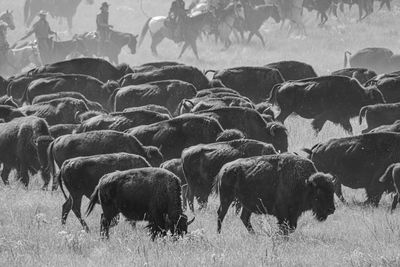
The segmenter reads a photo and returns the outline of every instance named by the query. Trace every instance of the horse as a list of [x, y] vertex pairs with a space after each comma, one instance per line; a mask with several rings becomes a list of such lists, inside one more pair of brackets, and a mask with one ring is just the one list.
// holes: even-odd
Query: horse
[[0, 21], [2, 21], [8, 25], [8, 28], [12, 29], [10, 30], [15, 30], [14, 18], [12, 13], [14, 12], [12, 11], [7, 10], [7, 11], [0, 14]]
[[30, 45], [21, 48], [11, 49], [6, 53], [6, 60], [0, 62], [0, 75], [5, 76], [11, 76], [21, 72], [23, 69], [31, 64], [33, 64], [40, 67], [41, 63], [37, 46]]
[[82, 55], [87, 57], [87, 49], [82, 40], [78, 38], [73, 38], [73, 39], [65, 41], [53, 41], [52, 39], [51, 45], [51, 49], [49, 57], [51, 61], [46, 63], [53, 63], [65, 60], [68, 56], [71, 58]]
[[234, 30], [235, 21], [238, 19], [244, 19], [245, 16], [244, 13], [242, 5], [233, 3], [232, 3], [223, 9], [220, 16], [220, 20], [217, 26], [217, 32], [218, 36], [222, 41], [224, 44], [224, 49], [228, 49], [232, 43], [230, 39], [230, 36], [233, 31], [236, 35], [237, 34]]
[[282, 29], [287, 19], [290, 23], [290, 27], [288, 33], [289, 36], [295, 27], [293, 26], [297, 26], [299, 30], [300, 35], [306, 36], [306, 31], [305, 26], [303, 22], [302, 16], [303, 10], [303, 4], [304, 0], [271, 0], [271, 3], [277, 6], [281, 20], [281, 29]]
[[[52, 17], [66, 18], [69, 30], [73, 29], [72, 28], [72, 19], [76, 12], [78, 6], [83, 0], [25, 0], [24, 9], [24, 22], [27, 27], [29, 27], [33, 20], [40, 10], [44, 10], [49, 12]], [[86, 3], [90, 5], [94, 3], [94, 0], [86, 0]]]
[[130, 33], [126, 33], [110, 30], [109, 36], [109, 40], [104, 43], [103, 49], [99, 49], [100, 45], [98, 35], [94, 32], [90, 32], [79, 35], [76, 36], [83, 40], [84, 44], [88, 51], [87, 52], [89, 56], [107, 57], [111, 63], [118, 64], [119, 62], [118, 57], [121, 51], [124, 46], [128, 46], [132, 55], [136, 53], [137, 39], [138, 35], [134, 35]]
[[[189, 45], [191, 47], [197, 59], [199, 59], [197, 48], [196, 40], [201, 33], [204, 27], [211, 24], [214, 19], [214, 15], [209, 11], [203, 13], [197, 14], [193, 16], [187, 17], [184, 23], [184, 35], [183, 33], [184, 41], [183, 39], [184, 44], [178, 58], [179, 60]], [[141, 33], [139, 41], [139, 47], [143, 41], [146, 34], [149, 30], [152, 40], [151, 45], [151, 50], [154, 56], [158, 56], [157, 47], [165, 37], [171, 40], [174, 40], [174, 33], [172, 29], [166, 26], [167, 17], [163, 16], [158, 16], [149, 18], [143, 27]]]
[[263, 23], [270, 18], [270, 17], [274, 19], [276, 23], [280, 23], [281, 19], [278, 9], [275, 5], [261, 5], [253, 7], [246, 1], [242, 0], [242, 4], [244, 9], [245, 19], [245, 28], [249, 31], [249, 35], [246, 43], [250, 43], [251, 39], [255, 35], [260, 39], [263, 46], [265, 46], [265, 41], [259, 30]]

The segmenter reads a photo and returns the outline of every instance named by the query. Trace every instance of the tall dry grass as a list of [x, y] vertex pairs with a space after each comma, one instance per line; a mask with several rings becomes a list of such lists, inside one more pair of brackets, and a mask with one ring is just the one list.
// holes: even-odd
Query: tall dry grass
[[[257, 234], [249, 236], [238, 217], [230, 212], [224, 221], [222, 234], [216, 234], [216, 213], [218, 202], [214, 197], [206, 211], [196, 213], [196, 220], [190, 227], [190, 234], [177, 241], [167, 238], [151, 242], [141, 224], [134, 230], [125, 222], [112, 229], [110, 241], [103, 242], [98, 238], [100, 208], [87, 220], [92, 232], [88, 234], [82, 232], [79, 223], [71, 212], [65, 228], [60, 225], [61, 206], [64, 200], [60, 192], [44, 192], [39, 189], [41, 182], [35, 177], [29, 190], [22, 189], [15, 181], [10, 188], [0, 185], [0, 266], [197, 266], [360, 266], [400, 266], [400, 212], [391, 214], [387, 211], [391, 197], [385, 196], [379, 209], [365, 208], [357, 204], [364, 200], [364, 191], [347, 189], [343, 192], [351, 204], [344, 206], [338, 202], [336, 211], [326, 222], [318, 223], [308, 213], [301, 217], [298, 228], [288, 241], [276, 235], [276, 220], [269, 216], [253, 216], [252, 220]], [[394, 12], [380, 11], [361, 23], [356, 23], [355, 9], [351, 14], [341, 15], [339, 20], [330, 19], [326, 27], [318, 29], [315, 14], [305, 13], [309, 36], [305, 39], [288, 38], [270, 21], [262, 30], [268, 45], [263, 49], [257, 39], [247, 46], [236, 44], [227, 51], [221, 51], [222, 46], [206, 40], [198, 44], [202, 61], [197, 62], [190, 52], [182, 58], [185, 63], [197, 65], [201, 68], [220, 68], [239, 65], [262, 65], [277, 60], [292, 59], [301, 60], [312, 64], [320, 75], [326, 74], [343, 66], [343, 52], [347, 50], [353, 51], [368, 46], [384, 46], [399, 52], [399, 2], [395, 1]], [[308, 120], [292, 117], [286, 122], [290, 133], [290, 150], [294, 151], [334, 137], [345, 136], [344, 132], [336, 126], [328, 123], [318, 137], [314, 136]], [[140, 8], [140, 1], [122, 0], [112, 0], [110, 21], [118, 30], [139, 33], [146, 19]], [[180, 49], [170, 41], [165, 41], [159, 48], [161, 58], [151, 57], [148, 36], [143, 46], [139, 48], [137, 55], [128, 55], [125, 49], [120, 59], [133, 65], [156, 60], [174, 60]], [[74, 32], [90, 31], [95, 28], [95, 16], [99, 4], [98, 0], [95, 6], [81, 5], [74, 20]], [[8, 34], [11, 42], [22, 36], [26, 30], [22, 25], [22, 0], [0, 0], [1, 10], [13, 8], [16, 18], [17, 30]], [[143, 8], [150, 16], [167, 14], [169, 1], [143, 1]], [[53, 28], [65, 36], [66, 25], [50, 19]], [[354, 120], [355, 133], [359, 133], [361, 128]]]

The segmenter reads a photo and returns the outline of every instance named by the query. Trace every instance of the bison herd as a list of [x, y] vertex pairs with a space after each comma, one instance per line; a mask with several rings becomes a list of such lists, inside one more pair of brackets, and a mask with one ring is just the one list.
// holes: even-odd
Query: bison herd
[[[108, 237], [110, 227], [120, 212], [131, 222], [147, 220], [152, 238], [169, 233], [183, 236], [192, 221], [184, 213], [188, 205], [193, 212], [195, 198], [201, 208], [206, 206], [210, 195], [217, 194], [220, 202], [217, 221], [219, 233], [228, 208], [234, 203], [242, 221], [249, 232], [254, 231], [250, 221], [251, 214], [271, 214], [277, 218], [280, 232], [285, 235], [296, 229], [298, 219], [304, 211], [312, 211], [318, 221], [322, 221], [335, 212], [334, 193], [343, 202], [342, 185], [355, 189], [364, 188], [367, 194], [367, 203], [377, 207], [383, 192], [394, 192], [393, 210], [399, 201], [400, 165], [400, 73], [378, 74], [362, 67], [339, 70], [327, 76], [318, 76], [310, 65], [295, 61], [283, 61], [261, 66], [245, 66], [204, 72], [195, 67], [175, 62], [155, 62], [133, 67], [126, 64], [115, 66], [102, 59], [80, 58], [42, 66], [10, 79], [1, 79], [0, 90], [0, 160], [3, 166], [1, 176], [5, 185], [9, 184], [9, 174], [12, 169], [17, 169], [17, 180], [28, 188], [30, 175], [40, 173], [43, 180], [43, 189], [62, 190], [66, 200], [62, 207], [62, 224], [66, 223], [68, 213], [72, 210], [86, 231], [90, 231], [81, 213], [82, 196], [91, 199], [87, 211], [88, 216], [97, 204], [102, 205], [101, 236]], [[360, 124], [364, 118], [369, 127], [360, 135], [329, 140], [304, 149], [308, 157], [288, 152], [288, 131], [284, 124], [287, 117], [293, 113], [311, 120], [317, 135], [327, 120], [339, 125], [350, 134], [354, 133], [349, 119], [359, 116]]]

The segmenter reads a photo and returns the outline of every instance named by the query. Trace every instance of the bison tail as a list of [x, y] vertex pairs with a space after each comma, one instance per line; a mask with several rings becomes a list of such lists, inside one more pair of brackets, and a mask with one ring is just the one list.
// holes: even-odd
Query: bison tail
[[47, 170], [52, 176], [54, 180], [55, 176], [55, 167], [53, 151], [54, 141], [52, 141], [49, 146], [47, 150], [47, 164], [48, 164], [46, 172]]
[[359, 113], [359, 123], [361, 126], [363, 118], [365, 117], [367, 112], [368, 112], [368, 106], [366, 106], [362, 108], [361, 109]]
[[269, 98], [266, 100], [273, 105], [277, 105], [278, 104], [277, 101], [276, 97], [277, 91], [281, 88], [282, 84], [275, 84], [270, 93]]
[[61, 190], [65, 198], [65, 199], [69, 199], [68, 198], [63, 187], [62, 178], [62, 171], [60, 170], [57, 175], [57, 180]]
[[28, 26], [27, 23], [29, 15], [30, 9], [30, 0], [26, 0], [24, 6], [24, 22], [26, 26]]
[[99, 203], [99, 186], [96, 186], [96, 187], [90, 198], [90, 201], [87, 208], [86, 212], [86, 216], [89, 216], [93, 210], [96, 204]]
[[348, 64], [349, 60], [348, 57], [352, 55], [352, 53], [348, 51], [345, 51], [344, 56], [344, 68], [346, 68]]
[[390, 179], [392, 175], [393, 177], [393, 170], [396, 165], [397, 164], [393, 164], [389, 166], [384, 173], [378, 180], [379, 182], [384, 183], [388, 180], [389, 177]]
[[137, 46], [141, 46], [141, 45], [143, 41], [145, 36], [149, 29], [149, 24], [152, 18], [149, 18], [146, 22], [142, 29], [139, 40], [139, 45]]

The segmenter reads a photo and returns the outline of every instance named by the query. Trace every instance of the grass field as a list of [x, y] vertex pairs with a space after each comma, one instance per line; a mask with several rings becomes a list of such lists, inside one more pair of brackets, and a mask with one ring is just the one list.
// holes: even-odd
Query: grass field
[[[64, 200], [60, 192], [44, 192], [40, 190], [40, 182], [35, 178], [31, 188], [27, 191], [14, 182], [10, 188], [0, 185], [0, 266], [197, 266], [357, 266], [400, 266], [400, 212], [388, 213], [391, 196], [385, 196], [379, 209], [361, 207], [358, 203], [364, 200], [364, 191], [345, 189], [345, 198], [351, 203], [345, 207], [337, 201], [337, 211], [324, 222], [319, 223], [308, 213], [301, 217], [298, 228], [288, 241], [276, 235], [276, 220], [269, 216], [253, 216], [252, 221], [258, 234], [248, 235], [238, 216], [230, 212], [225, 219], [221, 235], [216, 234], [216, 220], [217, 200], [213, 198], [206, 211], [196, 213], [196, 219], [187, 236], [175, 242], [168, 238], [151, 242], [141, 224], [135, 230], [127, 223], [123, 222], [111, 230], [111, 239], [105, 243], [99, 239], [99, 206], [87, 221], [92, 230], [89, 234], [82, 232], [78, 220], [71, 213], [65, 228], [60, 225], [61, 206]], [[343, 67], [343, 54], [345, 50], [354, 51], [369, 46], [383, 46], [399, 53], [400, 35], [400, 1], [394, 1], [395, 6], [392, 12], [380, 11], [361, 23], [356, 22], [356, 13], [341, 15], [339, 20], [330, 19], [325, 28], [317, 28], [315, 14], [304, 13], [309, 36], [304, 39], [289, 38], [270, 21], [262, 31], [268, 46], [263, 49], [257, 39], [247, 46], [236, 44], [227, 51], [221, 51], [221, 46], [209, 41], [200, 42], [199, 50], [202, 60], [198, 63], [190, 52], [186, 54], [181, 61], [203, 68], [220, 68], [241, 65], [263, 65], [277, 60], [292, 59], [304, 61], [312, 64], [320, 76]], [[303, 147], [309, 147], [317, 142], [346, 135], [342, 130], [328, 123], [318, 137], [314, 136], [308, 121], [298, 118], [290, 118], [287, 123], [290, 134], [290, 151], [297, 151]], [[138, 34], [147, 18], [140, 9], [140, 1], [126, 0], [111, 0], [111, 11], [110, 20], [117, 30]], [[148, 36], [136, 55], [128, 55], [125, 50], [119, 59], [133, 65], [158, 60], [174, 60], [180, 49], [170, 41], [166, 41], [158, 48], [162, 57], [156, 59], [151, 56]], [[74, 32], [79, 33], [95, 29], [95, 15], [101, 2], [97, 1], [92, 7], [83, 2], [74, 21]], [[22, 12], [23, 0], [0, 0], [1, 11], [7, 8], [14, 10], [17, 29], [9, 34], [10, 44], [23, 35], [27, 29], [22, 24]], [[167, 14], [169, 1], [155, 0], [143, 0], [143, 8], [150, 16]], [[66, 32], [66, 25], [50, 19], [54, 29], [62, 34]], [[359, 133], [361, 129], [354, 120], [355, 132]], [[83, 210], [87, 207], [84, 201]]]

